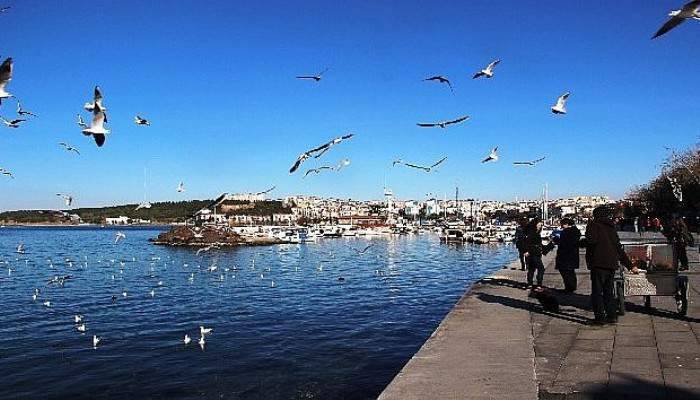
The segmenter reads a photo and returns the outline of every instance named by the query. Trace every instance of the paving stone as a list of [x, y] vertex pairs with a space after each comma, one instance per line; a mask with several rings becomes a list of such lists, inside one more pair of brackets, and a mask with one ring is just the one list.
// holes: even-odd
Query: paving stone
[[612, 352], [598, 351], [580, 350], [572, 349], [568, 354], [563, 363], [564, 365], [577, 364], [609, 364], [613, 356]]
[[654, 320], [654, 329], [656, 333], [661, 332], [691, 332], [690, 326], [687, 322], [675, 321], [668, 320], [663, 322], [658, 321], [660, 320]]
[[613, 348], [613, 340], [609, 339], [579, 339], [574, 342], [573, 349], [581, 350], [600, 351], [605, 351], [610, 352]]
[[656, 339], [652, 336], [615, 336], [615, 346], [628, 346], [647, 347], [656, 346]]
[[665, 368], [663, 371], [664, 380], [667, 386], [685, 389], [690, 389], [696, 391], [698, 398], [700, 398], [700, 370], [696, 369], [676, 368]]
[[652, 324], [650, 323], [647, 325], [622, 325], [622, 326], [618, 324], [616, 331], [616, 336], [620, 337], [637, 336], [654, 336], [654, 332]]
[[577, 339], [612, 339], [615, 335], [615, 329], [612, 327], [604, 327], [600, 329], [590, 328], [583, 328], [578, 331]]
[[657, 343], [658, 352], [663, 354], [672, 353], [677, 353], [683, 351], [689, 353], [700, 353], [700, 346], [697, 342], [693, 343], [683, 342], [662, 341]]
[[631, 346], [620, 346], [616, 344], [613, 350], [613, 358], [645, 359], [649, 358], [654, 359], [659, 359], [659, 354], [656, 346], [647, 347]]
[[659, 355], [662, 368], [677, 368], [696, 369], [700, 369], [700, 353], [663, 353]]
[[611, 368], [611, 373], [625, 373], [637, 375], [648, 375], [661, 377], [661, 366], [659, 360], [650, 358], [642, 359], [635, 359], [614, 357]]
[[561, 382], [607, 382], [609, 373], [609, 365], [605, 364], [567, 364], [565, 363], [560, 370], [554, 382], [555, 384], [559, 384]]
[[656, 334], [657, 341], [686, 341], [690, 343], [697, 342], [697, 337], [692, 332], [688, 331], [657, 331]]

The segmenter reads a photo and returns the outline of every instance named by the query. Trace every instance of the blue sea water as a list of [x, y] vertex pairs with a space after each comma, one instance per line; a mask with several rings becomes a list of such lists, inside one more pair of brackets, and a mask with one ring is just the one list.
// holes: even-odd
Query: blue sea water
[[[191, 249], [154, 246], [147, 241], [160, 232], [152, 229], [125, 229], [126, 239], [114, 244], [116, 229], [1, 228], [0, 241], [0, 399], [359, 399], [375, 398], [417, 350], [472, 283], [498, 269], [515, 258], [512, 245], [446, 246], [433, 234], [366, 239], [328, 239], [317, 243], [213, 250], [198, 256]], [[214, 329], [202, 350], [198, 344], [200, 324]], [[88, 332], [79, 333], [73, 320], [75, 314], [83, 314]], [[53, 276], [71, 275], [63, 287], [47, 283]], [[14, 253], [19, 242], [25, 243], [26, 254]], [[92, 335], [102, 337], [97, 349], [92, 347]], [[374, 244], [364, 255], [354, 251], [370, 244]], [[192, 336], [192, 344], [183, 345], [185, 332]], [[31, 300], [35, 288], [41, 289], [37, 301]]]

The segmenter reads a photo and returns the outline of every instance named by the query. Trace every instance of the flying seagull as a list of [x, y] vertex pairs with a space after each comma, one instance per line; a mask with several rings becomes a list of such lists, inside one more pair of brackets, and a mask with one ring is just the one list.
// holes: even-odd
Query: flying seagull
[[476, 73], [473, 77], [473, 79], [476, 79], [481, 77], [484, 76], [487, 78], [492, 78], [494, 69], [500, 62], [502, 60], [499, 59], [492, 61], [486, 68]]
[[335, 168], [337, 172], [338, 171], [339, 171], [345, 167], [349, 166], [351, 162], [350, 159], [346, 159], [348, 158], [341, 160]]
[[106, 121], [106, 116], [104, 111], [98, 103], [96, 103], [93, 108], [93, 119], [89, 127], [81, 131], [86, 136], [92, 135], [98, 147], [100, 147], [104, 145], [106, 139], [106, 135], [110, 133], [110, 130], [105, 129], [104, 124]]
[[257, 195], [261, 195], [266, 194], [274, 190], [275, 190], [276, 186], [273, 186], [268, 189], [267, 190], [255, 193]]
[[441, 75], [436, 75], [438, 76], [433, 76], [423, 79], [423, 81], [434, 81], [440, 83], [446, 83], [451, 91], [454, 92], [451, 83], [448, 78]]
[[71, 151], [76, 153], [76, 154], [80, 155], [80, 153], [78, 149], [64, 142], [60, 142], [59, 145], [63, 147], [66, 151], [71, 152]]
[[179, 193], [185, 192], [185, 189], [184, 182], [181, 181], [178, 185], [176, 191]]
[[37, 115], [33, 113], [22, 108], [21, 104], [18, 99], [17, 104], [17, 114], [21, 116], [27, 115], [35, 117], [39, 117]]
[[458, 124], [467, 120], [470, 118], [468, 115], [464, 115], [466, 116], [463, 116], [453, 120], [437, 122], [433, 123], [418, 123], [416, 124], [420, 127], [434, 127], [445, 128], [449, 125]]
[[328, 166], [320, 166], [320, 167], [307, 170], [305, 174], [304, 173], [304, 178], [310, 174], [311, 173], [319, 174], [322, 170], [334, 170], [334, 167]]
[[312, 80], [316, 82], [319, 82], [322, 78], [324, 73], [325, 74], [328, 70], [328, 68], [327, 68], [320, 73], [316, 75], [308, 75], [296, 76], [296, 79]]
[[700, 20], [700, 0], [695, 0], [687, 3], [679, 10], [672, 11], [668, 14], [671, 18], [658, 30], [652, 38], [653, 39], [663, 35], [676, 27], [688, 19]]
[[5, 125], [9, 128], [19, 128], [21, 122], [25, 122], [27, 120], [25, 119], [18, 119], [8, 120], [3, 117], [0, 117], [0, 118]]
[[482, 159], [482, 163], [485, 163], [493, 161], [494, 162], [498, 161], [498, 157], [499, 158], [497, 153], [498, 149], [498, 147], [494, 147], [496, 148], [493, 148], [488, 156], [483, 160]]
[[342, 136], [336, 138], [324, 144], [313, 149], [307, 151], [301, 154], [297, 159], [292, 167], [291, 167], [289, 172], [290, 174], [295, 172], [303, 162], [312, 157], [318, 158], [335, 145], [354, 136], [354, 134], [350, 133], [349, 134]]
[[121, 232], [117, 232], [115, 236], [115, 242], [113, 243], [117, 244], [120, 240], [125, 239], [126, 239], [126, 235], [125, 234]]
[[150, 126], [150, 121], [147, 120], [143, 118], [138, 115], [136, 115], [134, 119], [134, 122], [138, 125], [146, 126]]
[[57, 193], [56, 195], [62, 198], [65, 202], [66, 206], [71, 206], [73, 199], [74, 198], [70, 195], [61, 193]]
[[374, 244], [370, 244], [361, 249], [357, 249], [357, 248], [347, 245], [346, 246], [361, 255], [362, 254], [366, 253], [370, 248], [374, 246]]
[[196, 255], [200, 255], [202, 253], [207, 252], [213, 249], [219, 249], [219, 246], [215, 245], [210, 245], [205, 247], [204, 247], [197, 250]]
[[541, 158], [535, 160], [527, 161], [519, 161], [513, 162], [514, 165], [519, 166], [534, 166], [545, 159], [545, 157], [541, 157]]
[[82, 128], [83, 129], [87, 129], [88, 127], [88, 126], [85, 122], [80, 114], [77, 115], [78, 119], [77, 122], [78, 126]]
[[14, 179], [14, 175], [10, 171], [3, 168], [0, 168], [0, 174], [3, 175], [7, 176], [13, 179]]
[[394, 166], [397, 164], [402, 164], [408, 167], [418, 169], [424, 170], [425, 172], [429, 173], [435, 168], [445, 161], [448, 157], [443, 157], [443, 158], [431, 165], [427, 167], [409, 163], [406, 163], [401, 160], [396, 160], [391, 164]]
[[7, 12], [11, 7], [9, 6], [3, 6], [5, 7], [0, 7], [0, 14]]
[[153, 205], [149, 202], [146, 201], [141, 203], [135, 208], [135, 211], [137, 211], [141, 209], [150, 209], [152, 206]]
[[0, 105], [3, 99], [14, 97], [11, 93], [7, 92], [5, 88], [8, 83], [12, 78], [13, 62], [12, 58], [6, 58], [0, 66]]
[[556, 105], [552, 106], [551, 109], [552, 113], [557, 114], [566, 114], [567, 112], [566, 107], [566, 103], [571, 92], [567, 92], [563, 94], [557, 99]]

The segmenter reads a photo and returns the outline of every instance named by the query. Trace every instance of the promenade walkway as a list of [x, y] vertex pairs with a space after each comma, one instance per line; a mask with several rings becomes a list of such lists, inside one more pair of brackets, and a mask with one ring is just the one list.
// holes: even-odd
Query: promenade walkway
[[[695, 301], [700, 292], [700, 265], [693, 263], [690, 270], [691, 301], [686, 319], [675, 314], [676, 307], [672, 298], [662, 297], [653, 298], [653, 309], [645, 309], [641, 298], [630, 298], [627, 307], [627, 312], [616, 325], [594, 326], [590, 324], [593, 318], [589, 303], [590, 281], [585, 267], [579, 271], [579, 292], [572, 295], [556, 294], [561, 306], [560, 313], [547, 313], [535, 299], [528, 298], [524, 286], [525, 276], [514, 264], [476, 285], [458, 303], [416, 355], [411, 359], [380, 396], [381, 400], [396, 399], [621, 399], [700, 399], [700, 301]], [[546, 258], [545, 285], [552, 288], [562, 288], [561, 279], [550, 256]], [[689, 254], [691, 260], [698, 260], [697, 250]]]

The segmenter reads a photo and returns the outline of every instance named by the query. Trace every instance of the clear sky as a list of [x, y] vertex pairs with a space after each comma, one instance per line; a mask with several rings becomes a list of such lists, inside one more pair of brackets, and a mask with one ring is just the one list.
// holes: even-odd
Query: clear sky
[[[682, 148], [696, 142], [700, 132], [698, 79], [700, 22], [689, 21], [659, 39], [649, 40], [681, 1], [359, 1], [79, 1], [3, 0], [12, 10], [0, 16], [0, 55], [15, 59], [14, 78], [6, 88], [39, 116], [16, 130], [0, 126], [0, 166], [15, 172], [16, 180], [0, 178], [0, 210], [24, 208], [62, 208], [57, 192], [72, 193], [77, 207], [135, 202], [214, 197], [222, 192], [255, 192], [276, 184], [275, 198], [295, 193], [376, 200], [386, 182], [399, 198], [423, 198], [427, 192], [452, 195], [458, 183], [461, 196], [493, 199], [536, 198], [548, 182], [551, 197], [579, 194], [608, 194], [616, 198], [655, 175], [668, 147]], [[102, 149], [81, 134], [75, 116], [91, 98], [94, 84], [102, 86], [112, 132]], [[357, 134], [291, 176], [287, 172], [299, 153], [346, 132]], [[301, 178], [306, 167], [335, 163], [349, 157], [353, 163], [343, 171]], [[449, 159], [433, 174], [391, 165], [394, 158], [428, 165], [445, 155]], [[418, 128], [416, 122], [450, 119], [467, 113], [469, 122], [444, 130]], [[564, 91], [571, 91], [567, 116], [554, 116], [548, 109]], [[493, 79], [472, 80], [471, 75], [496, 58], [502, 59]], [[456, 89], [454, 94], [441, 84], [420, 81], [434, 73], [448, 76]], [[537, 168], [514, 168], [511, 162], [548, 156]], [[296, 80], [295, 75], [316, 73], [329, 68], [321, 83]], [[485, 166], [479, 162], [498, 144], [502, 160]], [[12, 99], [0, 105], [0, 116], [14, 117], [16, 105]], [[66, 152], [57, 145], [63, 140], [81, 149], [81, 157]], [[137, 113], [153, 121], [151, 127], [137, 127], [132, 120]], [[183, 180], [188, 191], [179, 195], [174, 188]]]

